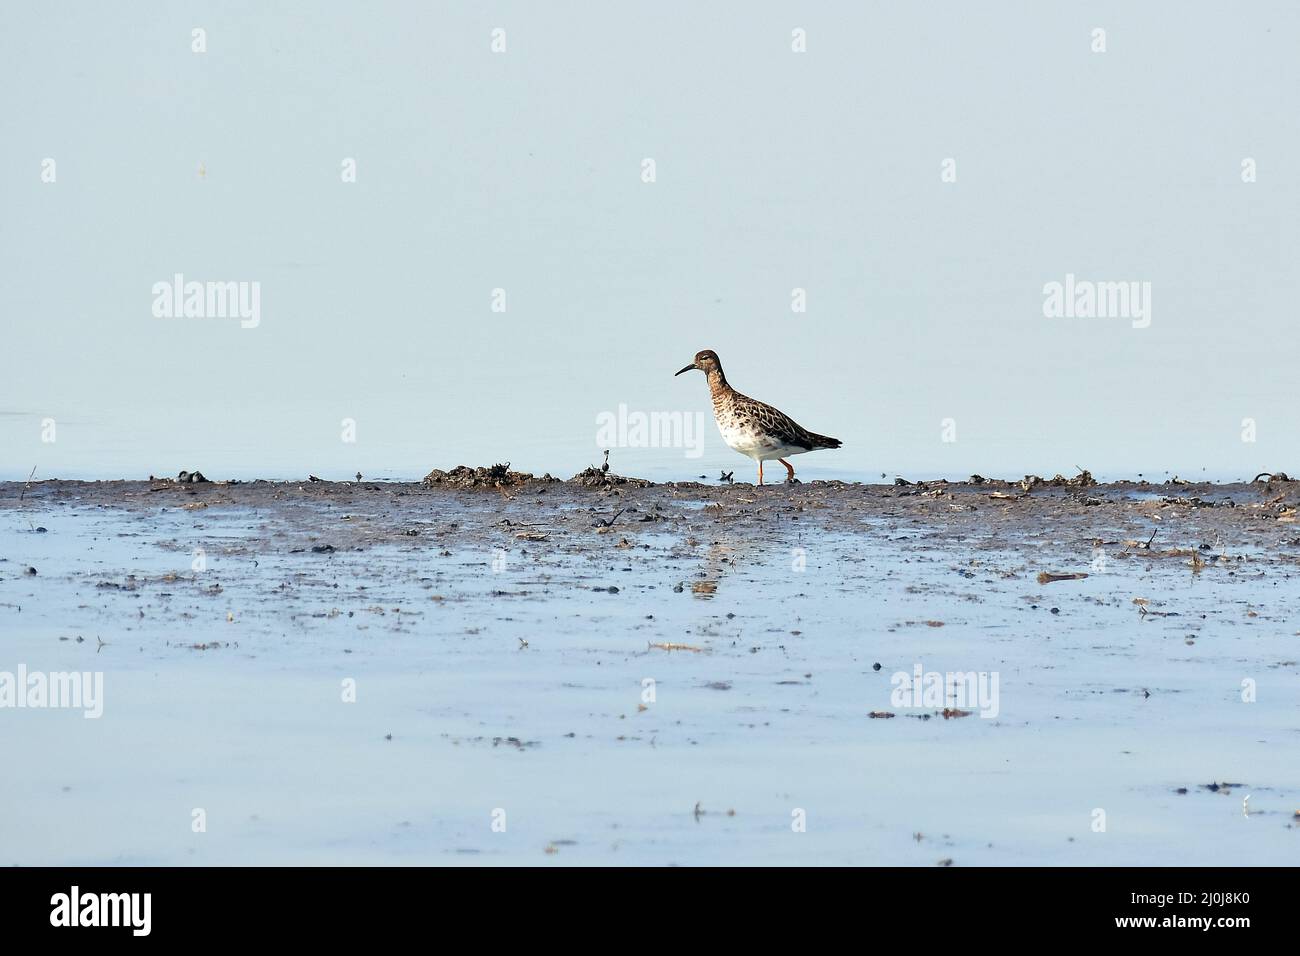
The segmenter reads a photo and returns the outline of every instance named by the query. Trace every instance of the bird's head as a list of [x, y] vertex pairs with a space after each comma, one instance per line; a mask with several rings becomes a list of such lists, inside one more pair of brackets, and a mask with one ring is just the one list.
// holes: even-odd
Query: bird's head
[[706, 349], [699, 352], [695, 355], [693, 363], [680, 370], [676, 375], [680, 375], [687, 371], [698, 369], [711, 376], [715, 372], [721, 372], [721, 364], [715, 352]]

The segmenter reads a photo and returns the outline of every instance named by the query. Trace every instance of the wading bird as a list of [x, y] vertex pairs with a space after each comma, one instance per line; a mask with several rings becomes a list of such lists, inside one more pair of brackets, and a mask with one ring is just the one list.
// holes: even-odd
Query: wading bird
[[820, 449], [842, 447], [839, 440], [807, 431], [778, 409], [737, 392], [728, 383], [717, 355], [711, 350], [703, 350], [696, 354], [693, 362], [675, 375], [698, 369], [705, 372], [711, 394], [715, 418], [722, 436], [728, 447], [758, 462], [758, 484], [763, 485], [763, 461], [776, 459], [787, 468], [787, 482], [794, 481], [794, 470], [785, 457]]

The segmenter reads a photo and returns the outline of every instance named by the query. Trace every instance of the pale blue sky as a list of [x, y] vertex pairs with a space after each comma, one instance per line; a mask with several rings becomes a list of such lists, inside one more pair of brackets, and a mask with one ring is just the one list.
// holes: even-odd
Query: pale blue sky
[[[432, 467], [500, 461], [566, 476], [597, 460], [596, 417], [604, 410], [709, 411], [702, 376], [672, 377], [702, 347], [718, 351], [734, 385], [846, 445], [794, 461], [807, 477], [1044, 472], [1246, 476], [1275, 467], [1300, 472], [1295, 392], [1300, 264], [1300, 8], [1290, 3], [887, 4], [659, 3], [23, 3], [0, 13], [0, 477], [131, 477], [198, 467], [213, 477], [384, 475], [417, 479]], [[153, 318], [151, 286], [179, 272], [192, 279], [260, 281], [261, 323]], [[1135, 330], [1127, 319], [1045, 319], [1042, 286], [1065, 277], [1152, 283], [1152, 326]], [[710, 422], [702, 460], [673, 449], [614, 450], [618, 471], [683, 478], [751, 464], [725, 448]], [[807, 288], [808, 312], [791, 313], [792, 288]], [[192, 28], [207, 29], [207, 53], [191, 53]], [[343, 158], [357, 159], [358, 182], [340, 182]], [[356, 444], [340, 441], [342, 418], [357, 420]], [[793, 28], [807, 30], [807, 53], [790, 52]], [[1258, 182], [1241, 182], [1242, 158], [1258, 162]], [[507, 289], [507, 313], [490, 311], [495, 287]], [[489, 50], [494, 27], [506, 29], [507, 52]], [[941, 442], [942, 419], [956, 419], [957, 442]], [[1241, 441], [1243, 418], [1257, 421], [1258, 442]], [[1091, 52], [1093, 28], [1106, 29], [1106, 53]], [[57, 161], [57, 182], [40, 181], [44, 158]], [[656, 160], [657, 182], [641, 182], [643, 158]], [[945, 157], [957, 161], [956, 183], [939, 178]], [[42, 442], [42, 419], [55, 419], [57, 441]]]

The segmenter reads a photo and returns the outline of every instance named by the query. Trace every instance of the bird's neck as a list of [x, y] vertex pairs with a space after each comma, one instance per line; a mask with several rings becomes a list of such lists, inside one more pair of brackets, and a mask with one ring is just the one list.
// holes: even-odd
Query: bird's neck
[[720, 370], [715, 370], [708, 373], [707, 378], [711, 396], [711, 402], [716, 417], [720, 422], [723, 416], [730, 411], [734, 404], [733, 391]]

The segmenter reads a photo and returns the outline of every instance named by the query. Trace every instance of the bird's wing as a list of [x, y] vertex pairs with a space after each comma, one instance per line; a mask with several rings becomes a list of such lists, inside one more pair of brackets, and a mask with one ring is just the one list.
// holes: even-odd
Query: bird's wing
[[771, 435], [785, 445], [806, 448], [811, 450], [815, 447], [814, 436], [784, 413], [774, 407], [745, 396], [737, 395], [747, 407], [746, 411], [751, 415], [763, 431]]

